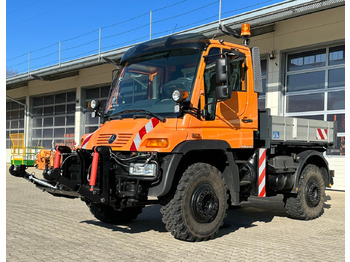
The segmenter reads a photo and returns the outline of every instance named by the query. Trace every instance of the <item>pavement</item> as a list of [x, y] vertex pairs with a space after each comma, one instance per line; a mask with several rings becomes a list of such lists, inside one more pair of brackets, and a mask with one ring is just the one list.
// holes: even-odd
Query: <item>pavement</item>
[[[159, 205], [146, 206], [136, 220], [127, 225], [113, 225], [102, 223], [95, 219], [81, 200], [55, 197], [41, 191], [24, 179], [12, 177], [7, 170], [6, 179], [6, 188], [7, 192], [6, 201], [6, 261], [13, 261], [114, 261], [249, 261], [345, 261], [345, 192], [326, 190], [327, 198], [324, 215], [314, 220], [308, 221], [293, 220], [287, 217], [281, 197], [277, 197], [262, 199], [253, 198], [242, 204], [241, 208], [228, 210], [224, 225], [215, 239], [206, 242], [192, 243], [180, 241], [173, 238], [162, 223]], [[29, 168], [28, 173], [36, 170]], [[40, 177], [40, 171], [37, 171], [37, 177]]]

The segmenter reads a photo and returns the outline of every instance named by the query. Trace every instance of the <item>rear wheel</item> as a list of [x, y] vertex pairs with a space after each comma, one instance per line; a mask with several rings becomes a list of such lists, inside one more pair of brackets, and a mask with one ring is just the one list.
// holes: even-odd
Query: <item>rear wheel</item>
[[134, 207], [124, 208], [123, 210], [119, 211], [116, 210], [112, 207], [107, 205], [91, 203], [87, 205], [89, 206], [90, 211], [94, 216], [97, 219], [103, 222], [111, 224], [124, 224], [130, 222], [136, 218], [142, 211], [142, 207]]
[[171, 232], [174, 237], [181, 240], [190, 241], [198, 241], [207, 240], [213, 238], [221, 226], [226, 215], [228, 194], [227, 193], [227, 188], [224, 182], [222, 175], [219, 170], [209, 164], [201, 163], [197, 163], [190, 166], [184, 173], [179, 182], [175, 195], [169, 203], [161, 208], [162, 218], [167, 230]]
[[285, 207], [288, 214], [293, 218], [307, 220], [313, 219], [318, 217], [324, 212], [325, 192], [325, 186], [322, 174], [320, 170], [316, 165], [308, 164], [304, 169], [301, 175], [299, 182], [299, 188], [298, 192], [296, 196], [288, 197], [285, 201]]

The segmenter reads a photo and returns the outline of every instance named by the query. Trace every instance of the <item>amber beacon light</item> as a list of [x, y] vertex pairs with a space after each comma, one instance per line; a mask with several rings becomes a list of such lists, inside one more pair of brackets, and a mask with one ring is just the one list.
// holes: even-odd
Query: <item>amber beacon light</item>
[[243, 25], [242, 23], [241, 30], [241, 36], [244, 37], [249, 37], [251, 35], [250, 30], [250, 24], [248, 23], [244, 23]]

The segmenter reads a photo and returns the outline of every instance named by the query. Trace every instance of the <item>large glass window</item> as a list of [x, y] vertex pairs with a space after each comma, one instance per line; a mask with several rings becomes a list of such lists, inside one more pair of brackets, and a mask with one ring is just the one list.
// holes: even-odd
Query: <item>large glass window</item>
[[288, 71], [292, 71], [309, 69], [313, 69], [318, 67], [322, 67], [326, 65], [326, 49], [318, 49], [320, 50], [315, 50], [298, 53], [289, 55], [287, 67]]
[[[20, 104], [13, 101], [9, 101], [7, 102], [6, 103], [6, 148], [11, 148], [11, 143], [10, 134], [19, 133], [24, 133], [24, 107]], [[25, 99], [21, 99], [17, 101], [23, 104], [25, 104]]]
[[325, 86], [325, 73], [321, 71], [316, 71], [318, 72], [312, 72], [302, 73], [298, 74], [288, 75], [287, 80], [287, 91], [290, 92], [315, 90], [316, 89], [323, 89]]
[[338, 149], [334, 154], [345, 155], [345, 45], [335, 46], [291, 54], [287, 55], [287, 69], [285, 82], [286, 86], [285, 99], [285, 116], [294, 116], [313, 119], [319, 119], [331, 121], [337, 121], [338, 129]]
[[287, 96], [286, 99], [286, 108], [287, 106], [289, 112], [294, 112], [315, 111], [323, 111], [324, 105], [324, 95], [325, 94], [322, 93], [318, 94], [311, 94], [295, 95]]
[[32, 97], [32, 104], [33, 125], [32, 138], [32, 146], [41, 146], [47, 149], [51, 149], [58, 145], [66, 145], [72, 148], [74, 144], [75, 108], [75, 104], [76, 94], [74, 90], [73, 92], [68, 92], [57, 94], [52, 94], [39, 97]]
[[99, 126], [102, 118], [98, 117], [92, 118], [91, 113], [92, 115], [92, 110], [88, 107], [88, 103], [92, 100], [94, 99], [98, 99], [101, 103], [101, 111], [103, 111], [105, 107], [107, 98], [108, 96], [110, 87], [109, 86], [105, 86], [103, 87], [99, 87], [87, 89], [84, 89], [84, 95], [85, 101], [84, 105], [85, 117], [84, 133], [91, 133], [95, 131]]
[[198, 49], [183, 48], [166, 50], [160, 49], [156, 51], [139, 57], [135, 57], [126, 63], [118, 77], [118, 80], [114, 86], [105, 111], [107, 117], [114, 117], [120, 114], [124, 117], [130, 118], [134, 116], [136, 109], [140, 114], [140, 110], [147, 115], [147, 111], [154, 113], [167, 118], [179, 116], [179, 112], [174, 111], [175, 102], [172, 99], [173, 92], [180, 89], [188, 92], [188, 100], [190, 100], [198, 64], [202, 52]]

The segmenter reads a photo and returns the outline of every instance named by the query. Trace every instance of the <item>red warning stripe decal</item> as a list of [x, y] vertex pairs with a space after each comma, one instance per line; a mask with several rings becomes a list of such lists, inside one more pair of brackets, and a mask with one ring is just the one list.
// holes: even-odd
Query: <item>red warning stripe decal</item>
[[258, 196], [261, 197], [265, 197], [266, 195], [265, 189], [266, 181], [266, 150], [265, 148], [261, 148], [260, 150], [259, 148], [259, 189]]
[[144, 135], [148, 133], [159, 124], [160, 121], [156, 118], [153, 117], [145, 126], [140, 129], [140, 130], [136, 135], [131, 146], [130, 151], [137, 151], [140, 145], [142, 139]]
[[316, 129], [316, 139], [319, 140], [324, 140], [328, 139], [328, 130], [326, 129]]

